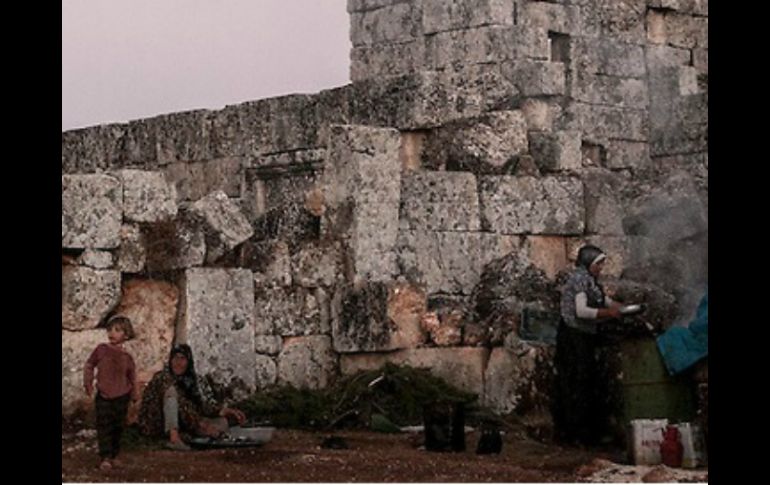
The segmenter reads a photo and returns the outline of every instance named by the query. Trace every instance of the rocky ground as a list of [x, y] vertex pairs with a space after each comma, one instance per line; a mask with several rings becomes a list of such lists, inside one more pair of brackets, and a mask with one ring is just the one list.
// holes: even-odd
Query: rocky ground
[[461, 453], [440, 453], [424, 451], [420, 433], [387, 434], [364, 431], [346, 431], [334, 433], [346, 441], [349, 449], [327, 449], [320, 446], [329, 433], [278, 429], [271, 441], [262, 447], [251, 449], [229, 449], [177, 452], [146, 445], [129, 444], [122, 454], [123, 465], [109, 472], [99, 472], [94, 430], [62, 433], [62, 482], [536, 482], [600, 482], [655, 481], [708, 482], [707, 470], [685, 471], [668, 469], [664, 467], [627, 467], [616, 464], [623, 461], [623, 452], [574, 449], [537, 442], [512, 432], [505, 434], [503, 449], [500, 455], [477, 455], [474, 450], [479, 437], [478, 431], [468, 432], [466, 441], [468, 450]]

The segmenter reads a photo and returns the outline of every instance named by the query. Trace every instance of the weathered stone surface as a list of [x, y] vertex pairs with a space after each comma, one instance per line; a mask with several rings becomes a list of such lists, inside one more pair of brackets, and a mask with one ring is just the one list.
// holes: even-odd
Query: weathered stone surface
[[582, 166], [581, 143], [581, 136], [579, 132], [567, 131], [559, 131], [550, 133], [532, 133], [529, 138], [529, 150], [542, 173], [550, 172], [573, 171], [579, 170]]
[[651, 71], [662, 67], [681, 66], [689, 65], [691, 56], [689, 49], [678, 48], [662, 45], [648, 45], [645, 50], [647, 69]]
[[519, 22], [524, 26], [543, 29], [552, 32], [575, 35], [579, 33], [580, 24], [579, 9], [572, 5], [566, 5], [541, 1], [530, 2], [520, 5]]
[[613, 0], [599, 0], [591, 2], [582, 2], [580, 6], [580, 32], [583, 37], [597, 37], [610, 39], [615, 42], [619, 41], [640, 44], [644, 44], [646, 39], [645, 24], [645, 16], [647, 9], [646, 0], [631, 0], [620, 2]]
[[423, 69], [425, 64], [425, 41], [422, 37], [412, 41], [392, 44], [381, 44], [353, 47], [350, 54], [351, 63], [350, 70], [350, 78], [353, 82], [378, 76], [388, 76], [405, 75]]
[[256, 389], [264, 389], [273, 385], [277, 382], [278, 372], [278, 368], [274, 359], [266, 355], [255, 355], [256, 382]]
[[283, 348], [277, 359], [278, 363], [277, 369], [278, 373], [277, 381], [279, 385], [289, 385], [299, 388], [317, 389], [327, 387], [332, 381], [337, 372], [337, 358], [332, 348], [331, 339], [327, 336], [320, 335], [318, 336], [297, 337], [287, 338], [284, 343]]
[[527, 124], [523, 113], [518, 110], [493, 112], [483, 116], [450, 123], [429, 133], [422, 154], [422, 165], [427, 168], [436, 169], [444, 168], [455, 171], [470, 171], [477, 174], [510, 172], [520, 156], [527, 151]]
[[504, 77], [512, 83], [523, 96], [537, 96], [560, 95], [565, 94], [565, 64], [558, 62], [549, 62], [542, 60], [515, 59], [511, 62], [504, 62], [501, 67]]
[[513, 0], [507, 0], [423, 0], [422, 5], [422, 32], [426, 35], [449, 30], [457, 30], [486, 25], [513, 25]]
[[116, 248], [120, 243], [120, 229], [123, 212], [123, 195], [121, 183], [117, 178], [100, 174], [92, 175], [62, 175], [62, 248], [100, 248], [109, 249]]
[[593, 169], [586, 172], [583, 179], [584, 183], [585, 199], [586, 232], [593, 234], [616, 235], [623, 235], [624, 200], [621, 195], [624, 187], [628, 182], [627, 177], [619, 174], [600, 169]]
[[323, 174], [324, 196], [327, 206], [322, 222], [324, 233], [342, 237], [350, 253], [352, 281], [390, 279], [395, 270], [395, 258], [392, 252], [397, 236], [401, 178], [401, 167], [399, 157], [400, 136], [396, 130], [380, 129], [356, 126], [334, 126], [331, 132], [328, 162]]
[[157, 154], [157, 130], [158, 118], [142, 119], [132, 120], [125, 126], [124, 135], [122, 139], [122, 167], [133, 167], [149, 169], [158, 167]]
[[138, 225], [130, 224], [122, 225], [120, 232], [121, 244], [117, 252], [117, 266], [120, 271], [126, 273], [137, 273], [143, 271], [146, 261], [146, 253], [143, 241], [141, 230]]
[[630, 78], [643, 78], [646, 74], [645, 51], [644, 47], [640, 45], [620, 43], [613, 39], [599, 38], [594, 39], [584, 38], [575, 38], [572, 47], [572, 67], [573, 71], [589, 74], [597, 74]]
[[206, 254], [206, 247], [204, 233], [199, 224], [191, 214], [184, 211], [174, 221], [151, 224], [141, 226], [142, 237], [144, 248], [137, 248], [137, 253], [138, 262], [146, 256], [146, 266], [149, 271], [159, 271], [186, 268], [203, 265]]
[[241, 189], [242, 162], [240, 158], [234, 157], [228, 157], [199, 162], [181, 162], [168, 164], [163, 170], [166, 180], [174, 186], [180, 201], [195, 201], [214, 191], [221, 190], [231, 197], [239, 197]]
[[277, 240], [255, 241], [249, 240], [242, 245], [239, 262], [239, 266], [251, 269], [254, 273], [255, 283], [264, 286], [289, 286], [292, 282], [291, 260], [289, 247], [286, 242]]
[[387, 316], [393, 323], [396, 329], [392, 337], [392, 342], [401, 347], [417, 347], [425, 341], [426, 337], [420, 322], [426, 310], [426, 295], [422, 289], [412, 284], [400, 282], [390, 286], [388, 294], [387, 309]]
[[557, 104], [548, 102], [534, 98], [527, 98], [522, 102], [521, 109], [526, 121], [528, 130], [533, 131], [544, 131], [549, 132], [553, 129], [554, 118], [558, 116], [561, 112], [561, 107]]
[[593, 105], [581, 103], [574, 103], [571, 108], [574, 112], [585, 137], [598, 140], [617, 139], [632, 141], [646, 141], [650, 139], [650, 124], [648, 112], [644, 110], [630, 109], [599, 105]]
[[351, 86], [350, 99], [350, 117], [353, 122], [361, 124], [412, 130], [439, 126], [449, 121], [478, 115], [493, 109], [506, 109], [514, 105], [518, 89], [502, 74], [500, 66], [493, 65], [474, 65], [448, 68], [440, 72], [434, 71], [422, 72], [391, 78], [377, 78], [355, 83]]
[[295, 166], [275, 166], [246, 170], [244, 212], [249, 220], [255, 221], [256, 239], [283, 239], [289, 241], [292, 245], [301, 241], [318, 239], [320, 227], [319, 216], [311, 212], [306, 206], [306, 194], [317, 187], [319, 180], [317, 172], [323, 166], [319, 164], [323, 159], [314, 159], [314, 161]]
[[400, 226], [401, 230], [422, 229], [444, 231], [478, 231], [480, 227], [478, 196], [475, 177], [471, 173], [419, 171], [404, 177], [402, 181], [400, 217]]
[[259, 354], [264, 354], [273, 356], [278, 354], [281, 351], [283, 339], [279, 336], [273, 335], [255, 335], [255, 351]]
[[254, 390], [256, 384], [254, 368], [255, 345], [254, 340], [254, 286], [252, 274], [249, 270], [231, 269], [196, 268], [186, 270], [183, 286], [182, 314], [177, 325], [176, 341], [188, 343], [195, 351], [196, 369], [199, 375], [210, 377], [214, 383], [230, 387], [236, 395]]
[[480, 177], [480, 195], [482, 215], [488, 222], [492, 231], [504, 234], [578, 234], [583, 231], [584, 223], [583, 187], [579, 180], [570, 178], [547, 177], [542, 179], [532, 177], [494, 176]]
[[436, 311], [432, 311], [424, 314], [421, 322], [421, 326], [430, 336], [430, 340], [437, 346], [441, 347], [452, 346], [456, 346], [462, 344], [462, 322], [460, 318], [454, 315], [452, 318], [447, 318], [442, 323]]
[[426, 131], [405, 131], [401, 133], [401, 139], [400, 156], [402, 168], [402, 172], [418, 171], [421, 167], [421, 160], [423, 153], [423, 149], [428, 132]]
[[159, 116], [152, 119], [155, 129], [157, 163], [163, 165], [178, 161], [195, 161], [213, 158], [213, 153], [211, 149], [211, 135], [212, 129], [208, 110], [197, 110], [193, 111], [175, 113]]
[[424, 294], [418, 288], [401, 283], [387, 284], [374, 282], [358, 288], [349, 285], [343, 285], [337, 288], [332, 303], [332, 331], [334, 350], [341, 353], [368, 351], [385, 351], [418, 346], [426, 338], [420, 327], [420, 319], [425, 309]]
[[123, 187], [123, 213], [126, 220], [136, 222], [150, 222], [167, 221], [174, 218], [177, 213], [177, 196], [175, 187], [167, 182], [163, 173], [159, 172], [136, 170], [119, 170], [115, 175], [121, 180]]
[[85, 395], [83, 377], [84, 364], [97, 345], [108, 342], [105, 330], [101, 329], [74, 331], [62, 330], [62, 416], [68, 416], [80, 411], [93, 409], [93, 397]]
[[406, 42], [415, 38], [421, 34], [420, 13], [414, 2], [406, 2], [362, 12], [351, 12], [350, 17], [350, 38], [353, 46]]
[[511, 44], [514, 37], [514, 27], [484, 26], [481, 27], [437, 33], [425, 38], [425, 51], [426, 67], [430, 69], [439, 69], [454, 66], [498, 62], [512, 57], [512, 51], [503, 47]]
[[113, 267], [114, 262], [112, 252], [87, 249], [79, 256], [78, 261], [81, 265], [96, 269], [109, 269]]
[[283, 288], [268, 288], [255, 289], [255, 311], [254, 315], [255, 329], [257, 335], [295, 336], [328, 333], [330, 329], [329, 322], [329, 298], [324, 290], [320, 288], [311, 289], [299, 287]]
[[518, 341], [509, 348], [496, 348], [492, 350], [484, 376], [484, 390], [482, 404], [490, 407], [493, 411], [504, 414], [515, 412], [520, 415], [540, 409], [549, 409], [551, 390], [550, 384], [553, 373], [552, 359], [554, 351], [553, 347], [532, 345], [519, 341], [512, 336], [509, 341]]
[[701, 73], [708, 74], [708, 49], [693, 49], [692, 54], [693, 62], [693, 66]]
[[350, 375], [360, 371], [378, 369], [388, 362], [396, 364], [429, 369], [431, 373], [445, 380], [454, 386], [469, 392], [481, 395], [483, 391], [483, 374], [484, 364], [489, 354], [488, 349], [471, 347], [455, 347], [453, 348], [426, 348], [402, 350], [385, 354], [341, 355], [340, 360], [341, 371], [343, 375]]
[[155, 372], [161, 370], [167, 362], [169, 351], [173, 343], [179, 293], [178, 288], [169, 282], [155, 280], [133, 279], [124, 282], [122, 289], [122, 297], [119, 304], [115, 310], [115, 314], [128, 317], [131, 321], [136, 337], [125, 344], [125, 348], [133, 357], [136, 365], [138, 385], [142, 386], [147, 383]]
[[664, 42], [676, 47], [691, 49], [698, 48], [703, 48], [708, 49], [708, 19], [674, 12], [666, 12], [662, 23], [660, 36]]
[[560, 271], [568, 270], [566, 238], [550, 236], [526, 236], [524, 247], [526, 248], [528, 259], [535, 267], [541, 269], [549, 279], [554, 279]]
[[342, 258], [342, 248], [339, 242], [333, 241], [318, 241], [304, 244], [291, 258], [291, 270], [294, 283], [306, 287], [331, 287], [342, 280], [343, 263]]
[[191, 206], [191, 213], [200, 218], [206, 230], [206, 243], [207, 249], [206, 260], [213, 263], [220, 257], [251, 237], [255, 233], [237, 205], [229, 199], [223, 191], [216, 191], [203, 198]]
[[602, 104], [628, 108], [645, 109], [649, 106], [647, 82], [641, 79], [615, 77], [578, 73], [573, 79], [572, 90], [572, 97], [578, 101], [591, 104]]
[[316, 95], [292, 94], [286, 96], [282, 96], [268, 99], [269, 111], [268, 139], [261, 153], [272, 153], [305, 149], [316, 148], [318, 144], [318, 120], [316, 116]]
[[617, 140], [611, 140], [607, 146], [605, 166], [610, 169], [622, 169], [626, 168], [639, 169], [649, 166], [650, 162], [650, 153], [648, 143]]
[[399, 232], [398, 260], [401, 273], [410, 281], [423, 285], [428, 293], [469, 294], [476, 283], [484, 264], [506, 253], [510, 248], [510, 240], [493, 234], [461, 232], [437, 232], [416, 230]]
[[62, 132], [62, 173], [72, 174], [77, 173], [81, 174], [103, 172], [119, 164], [121, 153], [120, 149], [126, 128], [125, 124], [109, 124]]
[[120, 272], [108, 270], [96, 270], [86, 267], [62, 266], [62, 328], [69, 330], [83, 330], [95, 328], [109, 312], [117, 305], [121, 294], [120, 283], [121, 279]]

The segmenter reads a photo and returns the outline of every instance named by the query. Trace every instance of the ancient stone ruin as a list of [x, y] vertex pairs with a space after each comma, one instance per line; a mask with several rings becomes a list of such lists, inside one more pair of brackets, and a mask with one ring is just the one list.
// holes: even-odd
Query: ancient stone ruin
[[650, 302], [649, 320], [663, 328], [683, 321], [691, 314], [707, 278], [708, 128], [708, 0], [347, 0], [351, 23], [351, 84], [313, 94], [288, 95], [211, 110], [190, 111], [62, 133], [62, 414], [68, 415], [88, 405], [80, 380], [85, 357], [106, 336], [98, 326], [110, 312], [132, 317], [139, 338], [129, 343], [144, 382], [163, 365], [173, 340], [192, 344], [198, 370], [236, 396], [275, 385], [320, 388], [342, 375], [392, 362], [427, 367], [499, 412], [514, 412], [536, 418], [547, 411], [553, 345], [523, 336], [521, 330], [531, 315], [558, 319], [558, 284], [584, 242], [596, 243], [611, 256], [604, 284], [613, 295]]

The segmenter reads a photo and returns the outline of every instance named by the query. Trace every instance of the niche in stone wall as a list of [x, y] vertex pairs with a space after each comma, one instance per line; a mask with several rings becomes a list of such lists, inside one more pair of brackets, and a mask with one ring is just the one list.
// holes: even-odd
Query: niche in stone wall
[[570, 60], [570, 36], [565, 34], [549, 31], [548, 35], [550, 47], [550, 58], [551, 62], [559, 62], [569, 64]]
[[602, 145], [583, 140], [581, 146], [582, 162], [584, 166], [603, 166], [606, 161], [606, 148]]

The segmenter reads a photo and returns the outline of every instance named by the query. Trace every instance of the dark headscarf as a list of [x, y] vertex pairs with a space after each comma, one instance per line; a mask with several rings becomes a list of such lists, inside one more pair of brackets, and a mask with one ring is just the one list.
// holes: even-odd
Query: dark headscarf
[[[201, 405], [202, 400], [197, 382], [197, 377], [194, 366], [194, 361], [191, 348], [186, 344], [177, 344], [171, 349], [168, 360], [168, 370], [175, 379], [176, 385], [180, 389], [196, 404]], [[180, 376], [174, 374], [170, 364], [172, 359], [175, 354], [180, 354], [187, 358], [188, 364], [185, 373]]]
[[602, 250], [595, 246], [591, 245], [585, 245], [579, 250], [576, 262], [576, 266], [585, 268], [587, 271], [598, 256], [606, 254]]

